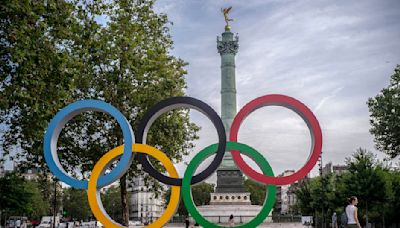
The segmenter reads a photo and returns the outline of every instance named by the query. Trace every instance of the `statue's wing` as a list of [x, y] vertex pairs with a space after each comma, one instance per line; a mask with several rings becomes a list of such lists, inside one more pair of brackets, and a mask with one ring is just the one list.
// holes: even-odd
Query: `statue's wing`
[[232, 8], [232, 6], [227, 9], [227, 13], [229, 13]]

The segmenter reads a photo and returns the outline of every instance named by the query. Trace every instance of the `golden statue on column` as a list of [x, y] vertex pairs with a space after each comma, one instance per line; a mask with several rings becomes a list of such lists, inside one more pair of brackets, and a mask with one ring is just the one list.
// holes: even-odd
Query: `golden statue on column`
[[228, 7], [230, 8], [224, 8], [222, 9], [221, 7], [221, 12], [223, 13], [225, 20], [226, 24], [225, 29], [225, 31], [230, 31], [229, 21], [233, 21], [234, 20], [229, 18], [229, 13], [232, 8], [233, 7]]

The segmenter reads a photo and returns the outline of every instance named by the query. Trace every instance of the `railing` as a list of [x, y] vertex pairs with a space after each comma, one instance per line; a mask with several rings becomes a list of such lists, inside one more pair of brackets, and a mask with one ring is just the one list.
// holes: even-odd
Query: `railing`
[[302, 216], [300, 215], [272, 215], [272, 218], [273, 222], [278, 223], [301, 223], [301, 220]]
[[[269, 222], [272, 223], [272, 222], [277, 223], [300, 223], [301, 221], [301, 215], [272, 215], [274, 216], [269, 216], [263, 221], [267, 223]], [[207, 220], [214, 223], [225, 224], [229, 222], [229, 216], [204, 216]], [[237, 224], [241, 224], [246, 223], [253, 219], [255, 217], [253, 216], [235, 216], [234, 219], [234, 223]], [[186, 217], [182, 216], [173, 216], [175, 217], [171, 218], [170, 223], [184, 223]], [[190, 220], [193, 222], [192, 218]]]

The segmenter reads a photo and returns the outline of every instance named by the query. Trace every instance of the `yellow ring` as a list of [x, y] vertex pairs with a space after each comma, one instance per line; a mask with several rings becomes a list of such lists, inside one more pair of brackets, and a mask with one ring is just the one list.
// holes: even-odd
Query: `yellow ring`
[[[123, 144], [109, 151], [97, 162], [92, 171], [90, 179], [88, 183], [88, 199], [93, 215], [106, 227], [124, 227], [109, 217], [102, 204], [99, 192], [100, 189], [97, 189], [97, 183], [99, 176], [103, 175], [104, 171], [112, 161], [123, 153]], [[161, 162], [169, 174], [173, 178], [178, 178], [178, 174], [171, 160], [161, 151], [151, 146], [144, 144], [132, 144], [132, 152], [138, 152], [145, 153], [155, 158]], [[172, 186], [170, 200], [163, 214], [155, 222], [145, 227], [150, 228], [159, 228], [166, 224], [174, 214], [178, 206], [180, 197], [180, 186]]]

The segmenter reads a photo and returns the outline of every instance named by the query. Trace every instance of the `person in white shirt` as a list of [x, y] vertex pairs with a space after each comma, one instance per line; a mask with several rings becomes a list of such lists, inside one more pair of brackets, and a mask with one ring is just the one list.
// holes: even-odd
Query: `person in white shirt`
[[346, 228], [361, 228], [358, 218], [357, 208], [356, 205], [358, 204], [358, 200], [357, 197], [353, 196], [348, 199], [349, 203], [349, 205], [347, 205], [346, 209], [345, 209], [348, 221], [347, 224]]

